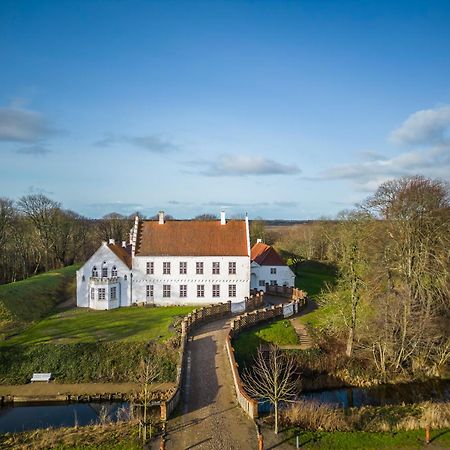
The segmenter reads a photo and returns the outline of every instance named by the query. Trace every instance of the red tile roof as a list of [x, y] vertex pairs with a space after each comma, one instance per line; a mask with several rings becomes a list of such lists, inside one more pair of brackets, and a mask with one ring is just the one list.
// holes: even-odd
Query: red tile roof
[[271, 266], [286, 266], [286, 264], [277, 252], [270, 246], [263, 243], [256, 243], [251, 250], [251, 260], [255, 262], [260, 265]]
[[139, 225], [135, 256], [248, 256], [246, 221], [240, 220], [228, 220], [225, 225], [221, 225], [220, 221], [183, 221], [171, 220], [161, 224], [156, 221], [147, 221], [139, 222]]
[[131, 269], [132, 265], [131, 250], [131, 245], [129, 245], [125, 248], [121, 246], [114, 244], [108, 244], [108, 246], [125, 264]]

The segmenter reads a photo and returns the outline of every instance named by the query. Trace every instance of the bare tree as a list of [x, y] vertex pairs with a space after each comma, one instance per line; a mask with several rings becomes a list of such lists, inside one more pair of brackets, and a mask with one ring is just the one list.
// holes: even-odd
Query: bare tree
[[260, 347], [254, 361], [254, 365], [243, 373], [243, 378], [245, 389], [250, 396], [260, 399], [268, 400], [274, 407], [274, 413], [275, 421], [274, 430], [277, 435], [278, 431], [278, 412], [280, 402], [286, 402], [295, 400], [298, 390], [298, 379], [295, 368], [295, 362], [293, 358], [288, 356], [275, 346], [270, 346], [268, 352], [264, 352]]
[[139, 424], [139, 433], [142, 433], [143, 444], [145, 445], [147, 441], [148, 429], [150, 424], [150, 438], [151, 436], [151, 423], [148, 419], [148, 409], [151, 401], [152, 395], [151, 385], [161, 378], [161, 371], [160, 367], [155, 359], [152, 359], [149, 355], [142, 360], [141, 359], [140, 370], [138, 376], [138, 381], [140, 389], [135, 398], [134, 402], [141, 407], [143, 416], [142, 420]]

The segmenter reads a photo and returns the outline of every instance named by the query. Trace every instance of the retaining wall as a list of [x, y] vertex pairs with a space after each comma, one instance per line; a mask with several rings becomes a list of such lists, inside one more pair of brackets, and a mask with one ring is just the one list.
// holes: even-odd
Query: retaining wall
[[258, 401], [250, 397], [245, 391], [238, 369], [234, 354], [234, 349], [232, 345], [232, 339], [238, 336], [240, 332], [261, 322], [267, 321], [276, 318], [288, 317], [301, 311], [306, 303], [306, 295], [301, 299], [293, 299], [289, 305], [279, 305], [257, 310], [251, 313], [247, 313], [237, 317], [231, 321], [231, 326], [226, 341], [226, 347], [234, 382], [236, 396], [240, 405], [245, 412], [253, 419], [258, 418]]
[[[177, 406], [180, 400], [185, 368], [185, 349], [189, 334], [196, 328], [204, 324], [224, 317], [228, 317], [232, 315], [232, 304], [230, 300], [226, 303], [216, 304], [196, 309], [186, 316], [181, 323], [181, 339], [179, 357], [177, 368], [176, 388], [171, 396], [165, 401], [161, 402], [161, 420], [165, 421], [169, 418]], [[244, 302], [244, 307], [247, 311], [264, 305], [264, 294], [262, 291], [245, 298]]]

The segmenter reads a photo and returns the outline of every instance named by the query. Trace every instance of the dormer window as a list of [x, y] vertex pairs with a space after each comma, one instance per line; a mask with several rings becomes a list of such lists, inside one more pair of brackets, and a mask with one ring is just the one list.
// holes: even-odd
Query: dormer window
[[111, 276], [113, 277], [117, 277], [117, 270], [116, 266], [113, 266], [111, 272]]
[[98, 278], [98, 271], [96, 266], [94, 266], [92, 270], [92, 277], [96, 278], [97, 276]]

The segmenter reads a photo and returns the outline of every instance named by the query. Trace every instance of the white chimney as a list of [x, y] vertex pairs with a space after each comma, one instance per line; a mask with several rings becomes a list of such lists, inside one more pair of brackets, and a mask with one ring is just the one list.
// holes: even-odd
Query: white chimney
[[126, 248], [126, 241], [122, 241], [122, 247], [125, 248]]
[[114, 245], [115, 245], [115, 240], [110, 238], [109, 241], [110, 246], [111, 244]]
[[262, 239], [260, 238], [258, 238], [257, 241], [257, 243], [262, 243]]
[[225, 211], [221, 211], [220, 216], [221, 225], [225, 225], [226, 224], [226, 220]]
[[164, 224], [164, 211], [159, 211], [159, 222], [160, 226], [162, 224]]

